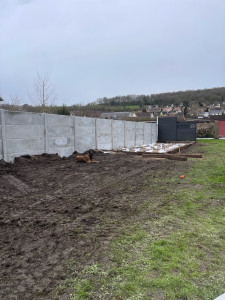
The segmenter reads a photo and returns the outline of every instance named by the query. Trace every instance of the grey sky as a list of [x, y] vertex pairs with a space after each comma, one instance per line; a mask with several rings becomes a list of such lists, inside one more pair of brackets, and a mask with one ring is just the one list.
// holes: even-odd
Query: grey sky
[[65, 103], [69, 105], [81, 102], [86, 103], [95, 100], [100, 97], [133, 94], [147, 94], [192, 89], [198, 89], [225, 86], [225, 0], [219, 0], [63, 0], [0, 0], [0, 92], [3, 98], [9, 99], [11, 95], [18, 95], [27, 103], [27, 91], [32, 89], [33, 83], [37, 73], [48, 73], [57, 97], [57, 104]]

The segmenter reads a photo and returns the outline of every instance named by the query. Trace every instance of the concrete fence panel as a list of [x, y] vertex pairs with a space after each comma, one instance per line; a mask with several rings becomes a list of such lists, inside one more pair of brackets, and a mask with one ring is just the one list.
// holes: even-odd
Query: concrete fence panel
[[97, 145], [97, 149], [110, 150], [112, 150], [112, 120], [104, 119], [97, 119], [96, 122], [96, 129]]
[[4, 118], [4, 125], [2, 121], [2, 125], [4, 128], [4, 142], [1, 144], [4, 146], [3, 151], [3, 156], [6, 161], [13, 161], [15, 157], [28, 154], [33, 155], [37, 154], [41, 154], [45, 152], [44, 141], [44, 118], [42, 114], [19, 112], [4, 111], [2, 115]]
[[2, 143], [2, 139], [0, 139], [0, 160], [3, 159], [3, 150]]
[[5, 123], [4, 110], [1, 109], [0, 112], [0, 159], [5, 159], [3, 160], [8, 161], [7, 158], [6, 146], [5, 139]]
[[152, 124], [150, 123], [145, 123], [144, 126], [144, 144], [147, 145], [151, 144], [152, 142]]
[[112, 141], [113, 143], [112, 148], [115, 150], [122, 148], [125, 146], [125, 122], [123, 121], [119, 121], [115, 120], [113, 121], [112, 122]]
[[156, 143], [158, 139], [158, 124], [156, 123], [152, 123], [152, 136], [151, 134], [152, 138], [152, 143]]
[[135, 144], [136, 137], [135, 134], [136, 122], [126, 121], [125, 124], [125, 147], [133, 147]]
[[46, 133], [46, 152], [49, 153], [57, 153], [61, 156], [67, 156], [71, 155], [74, 151], [74, 128], [73, 117], [61, 115], [54, 115], [46, 114], [46, 122], [45, 127]]
[[44, 139], [6, 139], [7, 154], [8, 154], [11, 159], [17, 156], [19, 156], [27, 154], [32, 154], [32, 155], [36, 154], [40, 154], [45, 152], [44, 145]]
[[1, 115], [5, 112], [2, 110], [0, 110], [0, 140], [2, 140], [2, 120], [1, 122], [2, 116]]
[[44, 126], [40, 125], [41, 126], [35, 125], [6, 125], [5, 129], [5, 133], [6, 139], [39, 139], [44, 138]]
[[140, 146], [144, 144], [144, 123], [142, 122], [136, 122], [136, 128], [135, 133], [136, 137], [135, 146]]
[[44, 119], [43, 114], [37, 113], [16, 112], [10, 111], [4, 111], [5, 121], [5, 125], [36, 125], [43, 126], [44, 124]]
[[2, 143], [3, 145], [2, 136], [2, 120], [1, 119], [2, 119], [1, 115], [5, 112], [2, 110], [0, 110], [0, 156], [0, 160], [3, 159], [3, 150]]
[[92, 118], [76, 117], [74, 117], [75, 127], [75, 150], [79, 152], [80, 153], [82, 153], [87, 150], [92, 149], [96, 149], [96, 119]]

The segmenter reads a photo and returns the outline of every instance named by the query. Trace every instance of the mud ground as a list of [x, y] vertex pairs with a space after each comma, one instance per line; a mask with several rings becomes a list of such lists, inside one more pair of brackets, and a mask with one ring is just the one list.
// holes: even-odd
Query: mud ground
[[[157, 170], [164, 170], [168, 176], [172, 170], [179, 170], [188, 166], [188, 162], [179, 162], [164, 160], [155, 160], [143, 161], [141, 157], [122, 154], [110, 155], [96, 154], [94, 158], [100, 163], [80, 164], [75, 162], [75, 155], [65, 158], [61, 158], [56, 155], [45, 155], [39, 156], [17, 158], [14, 164], [0, 162], [0, 207], [1, 211], [0, 222], [0, 254], [1, 258], [0, 275], [0, 299], [51, 299], [53, 290], [62, 283], [67, 276], [68, 262], [77, 262], [77, 269], [73, 270], [74, 273], [79, 272], [79, 267], [90, 263], [93, 258], [100, 253], [118, 231], [118, 228], [135, 217], [138, 208], [145, 199], [150, 196], [145, 183], [146, 178], [157, 176]], [[69, 294], [65, 294], [59, 299], [69, 299]]]

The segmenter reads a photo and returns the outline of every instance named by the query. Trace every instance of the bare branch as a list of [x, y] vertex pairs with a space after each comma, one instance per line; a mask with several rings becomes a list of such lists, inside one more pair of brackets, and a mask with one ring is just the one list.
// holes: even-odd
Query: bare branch
[[32, 103], [36, 106], [40, 106], [42, 107], [42, 111], [45, 112], [47, 111], [47, 106], [53, 105], [55, 101], [55, 96], [54, 91], [50, 82], [50, 80], [48, 74], [44, 74], [42, 75], [39, 73], [37, 73], [37, 78], [35, 79], [32, 93], [28, 93], [28, 96]]

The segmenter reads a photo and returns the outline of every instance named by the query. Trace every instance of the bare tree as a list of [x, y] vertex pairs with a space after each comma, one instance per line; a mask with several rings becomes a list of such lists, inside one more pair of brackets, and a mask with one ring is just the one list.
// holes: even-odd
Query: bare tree
[[11, 110], [20, 110], [20, 107], [22, 103], [21, 99], [18, 95], [15, 95], [11, 96], [9, 101], [6, 102], [6, 103], [8, 106], [8, 108], [6, 109]]
[[38, 73], [37, 72], [37, 77], [34, 82], [34, 85], [32, 93], [28, 93], [28, 96], [33, 104], [36, 106], [41, 106], [42, 111], [45, 112], [47, 111], [47, 107], [53, 105], [55, 101], [55, 96], [53, 88], [50, 82], [50, 80], [48, 74], [44, 74], [42, 75]]
[[21, 106], [22, 100], [21, 102], [21, 98], [17, 95], [13, 95], [12, 97], [11, 95], [10, 102], [9, 104], [13, 106], [17, 106], [15, 107], [20, 106]]

